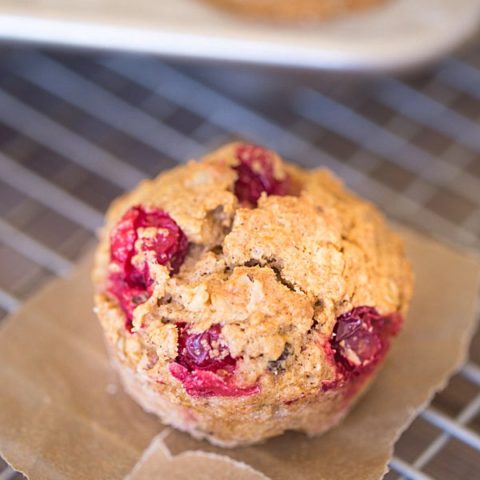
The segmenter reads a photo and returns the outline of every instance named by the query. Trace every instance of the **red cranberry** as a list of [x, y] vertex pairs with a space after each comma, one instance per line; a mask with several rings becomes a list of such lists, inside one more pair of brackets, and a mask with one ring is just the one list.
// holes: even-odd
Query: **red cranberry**
[[338, 317], [330, 344], [334, 352], [336, 363], [341, 366], [345, 372], [357, 374], [375, 365], [384, 355], [389, 347], [389, 338], [398, 332], [401, 322], [400, 314], [381, 316], [374, 307], [362, 306], [354, 309]]
[[169, 369], [172, 376], [181, 381], [187, 393], [193, 397], [211, 397], [215, 396], [234, 397], [253, 395], [259, 392], [258, 384], [250, 387], [242, 388], [238, 387], [231, 383], [231, 377], [222, 377], [210, 371], [202, 370], [195, 370], [191, 372], [185, 367], [176, 362], [170, 364]]
[[136, 286], [129, 285], [120, 274], [110, 275], [108, 292], [116, 298], [126, 317], [126, 321], [125, 326], [130, 332], [132, 328], [133, 311], [137, 306], [145, 302], [149, 298], [150, 294], [145, 288]]
[[190, 371], [195, 369], [216, 372], [219, 370], [234, 370], [236, 362], [231, 356], [227, 346], [221, 341], [220, 337], [221, 329], [219, 325], [214, 325], [204, 332], [196, 334], [190, 333], [184, 324], [178, 324], [179, 333], [177, 362], [185, 367]]
[[180, 322], [177, 326], [179, 333], [177, 358], [170, 365], [170, 371], [173, 376], [181, 381], [188, 394], [195, 397], [226, 396], [237, 396], [250, 395], [258, 392], [258, 385], [246, 388], [239, 388], [233, 382], [233, 375], [236, 365], [236, 360], [230, 354], [227, 346], [222, 342], [220, 325], [214, 325], [204, 332], [196, 334], [190, 333], [186, 324]]
[[235, 169], [238, 176], [234, 186], [234, 192], [240, 202], [250, 205], [255, 206], [263, 191], [270, 195], [283, 195], [287, 194], [289, 187], [288, 177], [280, 181], [275, 179], [273, 173], [273, 155], [269, 150], [255, 145], [240, 145], [236, 151], [236, 156], [240, 163]]
[[[111, 232], [110, 241], [110, 252], [111, 262], [117, 265], [119, 271], [111, 274], [109, 278], [109, 292], [116, 297], [127, 317], [126, 324], [127, 328], [131, 331], [132, 313], [135, 307], [148, 299], [152, 292], [152, 279], [146, 262], [139, 266], [133, 264], [132, 259], [138, 252], [153, 252], [154, 258], [158, 264], [167, 266], [172, 273], [177, 273], [187, 253], [188, 241], [184, 233], [172, 218], [164, 211], [156, 208], [148, 209], [141, 206], [130, 207]], [[138, 229], [152, 227], [158, 229], [154, 236], [143, 238], [138, 242], [139, 237]]]

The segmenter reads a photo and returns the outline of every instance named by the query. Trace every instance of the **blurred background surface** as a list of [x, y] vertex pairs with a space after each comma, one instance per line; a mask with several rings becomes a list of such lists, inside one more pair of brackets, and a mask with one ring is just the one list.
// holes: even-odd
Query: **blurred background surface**
[[[235, 139], [264, 144], [279, 151], [281, 155], [306, 167], [327, 166], [343, 177], [350, 187], [379, 205], [393, 219], [447, 242], [479, 251], [480, 243], [480, 36], [457, 53], [420, 72], [400, 75], [348, 75], [229, 64], [167, 61], [149, 55], [59, 50], [4, 44], [0, 50], [0, 313], [2, 319], [49, 280], [68, 271], [94, 237], [108, 203], [141, 179]], [[388, 478], [478, 479], [480, 469], [480, 335], [475, 336], [468, 364], [403, 435], [397, 445]], [[0, 461], [0, 480], [21, 477]]]

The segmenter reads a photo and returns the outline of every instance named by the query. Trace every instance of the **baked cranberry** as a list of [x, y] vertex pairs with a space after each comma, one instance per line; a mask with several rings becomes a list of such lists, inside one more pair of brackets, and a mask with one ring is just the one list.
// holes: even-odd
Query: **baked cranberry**
[[187, 393], [193, 397], [211, 397], [215, 396], [234, 397], [253, 395], [259, 392], [258, 384], [250, 387], [241, 388], [234, 385], [231, 378], [221, 376], [212, 372], [205, 370], [194, 370], [190, 372], [187, 368], [174, 362], [169, 365], [170, 374], [181, 382]]
[[397, 333], [401, 324], [401, 318], [399, 314], [384, 316], [380, 315], [374, 307], [362, 306], [354, 309], [338, 317], [330, 343], [334, 353], [334, 357], [338, 365], [347, 373], [357, 374], [374, 366], [385, 354], [389, 347], [389, 338]]
[[[130, 208], [123, 216], [112, 231], [110, 239], [111, 245], [111, 261], [117, 264], [122, 271], [127, 282], [136, 285], [145, 285], [152, 281], [148, 273], [148, 267], [145, 263], [140, 269], [132, 263], [132, 257], [141, 251], [154, 253], [156, 261], [162, 265], [168, 265], [173, 273], [177, 272], [183, 262], [187, 252], [188, 242], [183, 232], [173, 219], [165, 211], [158, 209], [146, 209], [140, 206]], [[140, 245], [135, 245], [139, 237], [138, 230], [141, 228], [152, 228], [156, 229], [154, 236], [146, 236], [141, 239]]]
[[[165, 211], [155, 208], [148, 208], [140, 206], [133, 206], [125, 213], [112, 231], [110, 237], [110, 261], [117, 266], [116, 271], [110, 275], [108, 290], [118, 301], [126, 316], [126, 327], [131, 330], [132, 323], [132, 314], [135, 307], [144, 302], [150, 297], [153, 287], [153, 282], [146, 260], [141, 264], [133, 264], [133, 257], [139, 253], [143, 252], [157, 263], [168, 267], [172, 273], [176, 273], [185, 259], [188, 247], [188, 241], [184, 233], [172, 218]], [[141, 228], [152, 228], [152, 233], [142, 236], [138, 235]]]
[[244, 144], [238, 147], [235, 154], [240, 163], [235, 169], [238, 175], [234, 187], [234, 192], [240, 202], [249, 205], [255, 206], [263, 191], [270, 195], [285, 195], [288, 193], [289, 185], [288, 177], [282, 180], [275, 179], [273, 172], [273, 154], [268, 150], [260, 146]]
[[195, 369], [216, 372], [221, 369], [230, 371], [234, 370], [236, 362], [231, 356], [227, 347], [220, 339], [221, 329], [219, 325], [214, 325], [204, 332], [196, 334], [190, 333], [184, 324], [177, 325], [179, 331], [178, 350], [178, 355], [176, 361], [191, 371]]
[[137, 306], [145, 302], [150, 297], [150, 293], [144, 287], [132, 286], [127, 283], [120, 274], [115, 274], [110, 276], [108, 290], [110, 294], [114, 296], [125, 314], [126, 318], [126, 327], [130, 332], [132, 328], [133, 311]]
[[236, 360], [231, 356], [227, 346], [222, 342], [220, 325], [214, 325], [204, 332], [200, 333], [191, 333], [185, 323], [180, 323], [176, 325], [179, 333], [178, 346], [178, 354], [174, 362], [170, 363], [170, 371], [173, 376], [181, 381], [188, 394], [195, 397], [226, 396], [234, 397], [254, 394], [258, 392], [258, 386], [243, 388], [237, 387], [234, 383], [233, 375], [236, 365]]

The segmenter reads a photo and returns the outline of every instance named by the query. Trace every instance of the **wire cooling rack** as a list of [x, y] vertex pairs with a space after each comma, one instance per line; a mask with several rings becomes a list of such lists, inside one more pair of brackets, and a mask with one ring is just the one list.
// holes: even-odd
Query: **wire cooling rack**
[[[233, 66], [165, 63], [153, 57], [95, 53], [72, 53], [4, 47], [0, 54], [0, 293], [0, 318], [19, 307], [41, 284], [68, 271], [102, 222], [102, 213], [114, 197], [135, 185], [137, 181], [236, 138], [265, 144], [278, 150], [284, 157], [309, 167], [322, 165], [332, 168], [355, 190], [382, 206], [388, 215], [438, 238], [473, 248], [480, 248], [480, 41], [461, 53], [446, 59], [432, 71], [401, 79], [392, 77], [354, 78]], [[397, 444], [388, 479], [471, 479], [480, 477], [480, 335], [474, 339], [469, 362], [403, 435]], [[0, 461], [0, 480], [23, 478]]]

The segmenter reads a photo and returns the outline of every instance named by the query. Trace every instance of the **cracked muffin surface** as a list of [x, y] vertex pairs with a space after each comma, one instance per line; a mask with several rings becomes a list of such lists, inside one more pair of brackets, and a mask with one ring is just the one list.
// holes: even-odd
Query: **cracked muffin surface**
[[406, 313], [411, 295], [413, 277], [400, 240], [389, 228], [376, 208], [348, 191], [334, 175], [323, 169], [307, 171], [285, 162], [273, 152], [260, 146], [235, 143], [148, 180], [112, 204], [102, 231], [93, 274], [96, 291], [96, 311], [105, 332], [107, 344], [127, 391], [147, 410], [158, 415], [164, 422], [225, 447], [253, 443], [294, 428], [316, 435], [336, 424], [373, 379]]

